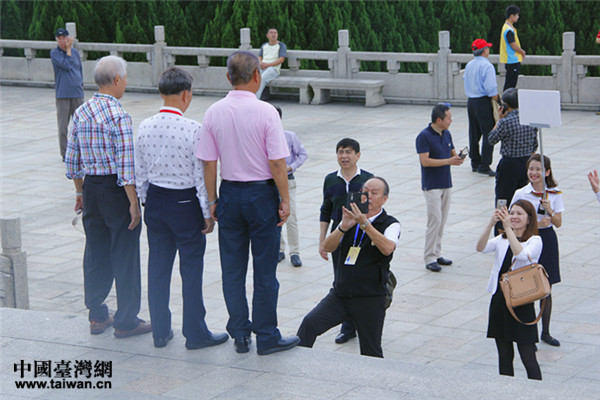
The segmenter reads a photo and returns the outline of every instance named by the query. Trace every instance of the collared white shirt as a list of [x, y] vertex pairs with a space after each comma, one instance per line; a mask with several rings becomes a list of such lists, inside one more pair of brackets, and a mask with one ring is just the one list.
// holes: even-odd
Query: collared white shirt
[[[500, 271], [509, 246], [509, 241], [500, 234], [487, 242], [486, 246], [481, 253], [487, 253], [495, 251], [495, 259], [493, 268], [490, 274], [487, 291], [492, 294], [496, 292], [498, 285]], [[514, 264], [510, 270], [514, 270], [537, 262], [541, 253], [543, 245], [542, 240], [540, 236], [535, 235], [530, 237], [527, 241], [521, 243], [523, 250], [517, 256], [513, 255], [512, 261]]]
[[196, 187], [204, 218], [210, 218], [210, 213], [208, 205], [208, 197], [204, 181], [203, 162], [195, 157], [195, 153], [201, 132], [201, 125], [196, 121], [183, 117], [181, 110], [171, 107], [162, 107], [159, 113], [143, 121], [139, 126], [135, 149], [136, 190], [139, 198], [144, 204], [147, 192], [150, 183], [156, 186], [169, 189], [187, 189]]
[[[531, 183], [530, 183], [522, 188], [517, 190], [513, 196], [511, 203], [511, 207], [517, 200], [523, 199], [529, 201], [534, 207], [537, 212], [540, 204], [541, 196], [540, 194], [536, 193]], [[556, 187], [546, 189], [548, 197], [550, 201], [552, 211], [555, 213], [561, 213], [565, 210], [561, 194], [562, 192]], [[538, 222], [542, 220], [546, 215], [536, 213]], [[553, 226], [551, 223], [549, 227]], [[539, 229], [545, 229], [544, 227]]]
[[342, 174], [341, 168], [338, 169], [337, 176], [341, 178], [346, 184], [346, 190], [347, 194], [349, 192], [349, 188], [350, 182], [355, 177], [359, 175], [360, 175], [361, 170], [357, 163], [356, 168], [356, 173], [348, 180], [345, 179]]
[[[394, 242], [397, 248], [399, 244], [399, 239], [401, 232], [401, 226], [399, 222], [394, 222], [387, 227], [383, 233], [386, 238]], [[380, 212], [374, 216], [367, 219], [372, 223], [383, 211], [383, 207]]]

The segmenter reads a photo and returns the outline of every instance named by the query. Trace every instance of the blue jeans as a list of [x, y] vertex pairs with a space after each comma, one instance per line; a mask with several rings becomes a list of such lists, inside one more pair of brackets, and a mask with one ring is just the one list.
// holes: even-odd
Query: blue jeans
[[163, 188], [150, 184], [145, 205], [144, 220], [147, 226], [149, 252], [148, 265], [148, 300], [154, 338], [167, 338], [171, 329], [171, 313], [169, 309], [170, 285], [175, 254], [179, 252], [179, 266], [182, 283], [183, 309], [183, 335], [192, 342], [199, 342], [209, 337], [210, 333], [205, 322], [205, 309], [202, 290], [203, 274], [203, 260], [206, 243], [205, 235], [201, 231], [205, 225], [201, 208], [196, 193], [196, 188], [177, 190]]
[[260, 99], [263, 91], [268, 83], [279, 76], [279, 72], [276, 68], [272, 67], [269, 67], [264, 70], [261, 70], [261, 84], [259, 89], [256, 93], [256, 98]]
[[[280, 237], [280, 229], [277, 225], [278, 219], [279, 195], [275, 185], [263, 185], [223, 181], [220, 187], [220, 199], [216, 210], [219, 230], [219, 243], [224, 297], [230, 317], [227, 326], [228, 333], [234, 338], [249, 336], [252, 330], [257, 336], [257, 349], [267, 348], [276, 344], [281, 337], [277, 324], [277, 304], [279, 284], [276, 278], [276, 271]], [[249, 246], [251, 246], [253, 262], [254, 291], [252, 302], [252, 323], [249, 319], [249, 312], [246, 294], [246, 278], [248, 266]]]

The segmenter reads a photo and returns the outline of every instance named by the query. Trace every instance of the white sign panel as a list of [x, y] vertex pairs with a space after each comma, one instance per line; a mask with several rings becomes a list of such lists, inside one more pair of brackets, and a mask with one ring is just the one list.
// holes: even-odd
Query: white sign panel
[[553, 127], [561, 126], [560, 95], [560, 91], [540, 90], [530, 90], [518, 89], [518, 96], [520, 123], [522, 125]]

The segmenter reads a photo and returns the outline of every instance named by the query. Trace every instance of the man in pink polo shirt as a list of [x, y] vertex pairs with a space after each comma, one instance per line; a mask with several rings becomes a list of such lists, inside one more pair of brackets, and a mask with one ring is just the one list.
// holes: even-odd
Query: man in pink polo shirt
[[[260, 65], [258, 58], [250, 52], [238, 51], [229, 56], [227, 63], [227, 77], [233, 88], [225, 98], [212, 105], [205, 113], [196, 156], [204, 162], [204, 173], [211, 214], [218, 221], [220, 254], [224, 297], [230, 317], [227, 326], [228, 333], [235, 341], [237, 353], [247, 353], [249, 349], [251, 330], [256, 334], [258, 355], [264, 355], [292, 348], [300, 342], [297, 336], [283, 338], [277, 327], [277, 303], [279, 284], [276, 278], [276, 272], [281, 226], [289, 215], [289, 194], [285, 159], [289, 153], [280, 118], [274, 107], [257, 99], [255, 95], [261, 84]], [[245, 288], [250, 243], [253, 257], [254, 283], [252, 318], [250, 322]], [[218, 200], [216, 192], [217, 161], [220, 161], [221, 182]]]

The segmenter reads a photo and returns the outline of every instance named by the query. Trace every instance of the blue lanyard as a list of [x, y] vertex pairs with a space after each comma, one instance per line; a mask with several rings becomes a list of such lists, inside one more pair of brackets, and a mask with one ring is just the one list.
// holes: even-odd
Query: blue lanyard
[[[352, 247], [356, 247], [357, 246], [356, 243], [358, 236], [358, 232], [360, 228], [360, 226], [361, 225], [357, 224], [355, 233], [354, 242], [354, 246]], [[360, 247], [365, 234], [365, 233], [364, 229], [363, 232], [359, 244], [358, 242], [358, 247]]]

